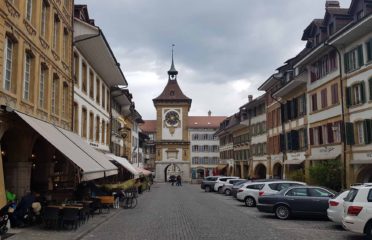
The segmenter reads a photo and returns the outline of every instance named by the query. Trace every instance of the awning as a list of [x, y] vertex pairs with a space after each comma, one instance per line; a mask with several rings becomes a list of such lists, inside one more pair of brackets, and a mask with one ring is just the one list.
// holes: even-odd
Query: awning
[[296, 165], [301, 164], [306, 160], [286, 160], [285, 162], [284, 160], [284, 165]]
[[153, 174], [152, 173], [152, 172], [142, 168], [136, 167], [134, 168], [138, 169], [136, 170], [146, 176]]
[[216, 168], [219, 170], [221, 170], [227, 167], [229, 165], [227, 164], [218, 164]]
[[338, 154], [332, 154], [334, 155], [326, 156], [310, 156], [308, 159], [308, 160], [315, 161], [332, 160], [336, 159], [342, 155]]
[[106, 156], [120, 164], [122, 166], [134, 175], [135, 178], [137, 178], [139, 177], [139, 173], [129, 162], [126, 158], [119, 157], [113, 154], [109, 153], [106, 154]]
[[112, 175], [117, 174], [117, 167], [109, 161], [104, 154], [95, 150], [76, 134], [55, 126], [47, 122], [45, 122], [17, 111], [13, 111], [37, 132], [69, 159], [77, 165], [83, 172], [82, 180], [85, 181], [96, 179]]

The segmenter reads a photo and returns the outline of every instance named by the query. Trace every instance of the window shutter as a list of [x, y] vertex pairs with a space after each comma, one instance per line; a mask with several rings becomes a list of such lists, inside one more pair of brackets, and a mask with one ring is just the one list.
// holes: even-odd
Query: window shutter
[[297, 108], [299, 98], [295, 98], [294, 100], [293, 98], [292, 105], [292, 111], [291, 109], [292, 113], [292, 119], [296, 119], [298, 116], [298, 106]]
[[328, 142], [329, 143], [333, 143], [334, 141], [333, 131], [332, 127], [333, 125], [332, 123], [328, 123], [327, 126], [327, 133], [328, 137], [327, 135], [328, 139], [327, 138]]
[[371, 77], [368, 81], [369, 89], [369, 100], [372, 100], [372, 79]]
[[299, 150], [299, 132], [295, 130], [292, 130], [291, 133], [292, 150]]
[[365, 103], [366, 102], [366, 98], [365, 94], [366, 96], [365, 91], [365, 83], [363, 80], [360, 85], [361, 87], [361, 99], [362, 103]]
[[351, 87], [346, 87], [346, 91], [345, 89], [346, 95], [346, 106], [349, 107], [351, 106]]
[[358, 61], [359, 67], [363, 66], [364, 64], [363, 48], [362, 44], [361, 46], [360, 44], [357, 49], [358, 55]]
[[284, 134], [280, 134], [279, 139], [280, 151], [278, 152], [285, 152], [286, 147], [285, 144], [285, 138]]
[[344, 71], [345, 73], [349, 72], [349, 60], [348, 62], [349, 53], [345, 53], [344, 56]]
[[364, 134], [365, 144], [368, 144], [372, 142], [371, 135], [371, 134], [372, 128], [371, 130], [372, 125], [371, 124], [372, 120], [368, 119], [365, 119], [363, 122]]
[[372, 60], [372, 40], [371, 40], [366, 43], [367, 53], [367, 60], [368, 62]]
[[315, 129], [311, 128], [309, 129], [310, 139], [310, 145], [314, 145], [314, 143], [313, 130]]
[[319, 141], [319, 145], [323, 144], [323, 139], [322, 126], [317, 127], [316, 129], [318, 132]]
[[343, 123], [343, 121], [340, 121], [338, 122], [340, 127], [341, 142], [342, 142], [346, 141], [344, 139], [345, 135], [344, 137], [345, 133], [345, 127]]
[[347, 122], [345, 123], [346, 133], [346, 143], [349, 145], [354, 145], [355, 143], [354, 138], [354, 134], [353, 123]]
[[287, 132], [289, 133], [286, 133], [287, 146], [287, 150], [293, 150], [292, 147], [292, 141], [291, 132]]

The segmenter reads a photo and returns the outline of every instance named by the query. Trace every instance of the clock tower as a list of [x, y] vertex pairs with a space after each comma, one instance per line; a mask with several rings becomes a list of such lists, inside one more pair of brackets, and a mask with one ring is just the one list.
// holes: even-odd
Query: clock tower
[[180, 175], [183, 181], [190, 181], [190, 142], [188, 132], [188, 115], [191, 105], [192, 100], [184, 95], [178, 84], [177, 79], [178, 72], [175, 68], [172, 48], [172, 61], [170, 69], [168, 72], [168, 81], [162, 93], [157, 97], [152, 100], [156, 109], [156, 132], [157, 132], [155, 141], [156, 147], [156, 158], [155, 162], [156, 170], [156, 181], [162, 182], [167, 180], [171, 175]]

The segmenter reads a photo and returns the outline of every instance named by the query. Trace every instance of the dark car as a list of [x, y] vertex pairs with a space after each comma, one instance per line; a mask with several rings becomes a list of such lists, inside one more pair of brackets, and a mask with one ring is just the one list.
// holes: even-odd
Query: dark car
[[327, 217], [328, 200], [336, 195], [336, 193], [332, 191], [322, 187], [312, 186], [297, 186], [295, 187], [291, 187], [287, 189], [284, 189], [278, 193], [273, 195], [262, 196], [258, 198], [258, 202], [257, 207], [259, 211], [269, 213], [274, 213], [277, 218], [282, 219], [287, 219], [291, 216], [298, 215], [303, 215], [322, 216]]
[[201, 189], [203, 189], [207, 192], [209, 192], [213, 191], [214, 186], [218, 178], [222, 176], [208, 176], [210, 177], [206, 177], [202, 182], [201, 185]]

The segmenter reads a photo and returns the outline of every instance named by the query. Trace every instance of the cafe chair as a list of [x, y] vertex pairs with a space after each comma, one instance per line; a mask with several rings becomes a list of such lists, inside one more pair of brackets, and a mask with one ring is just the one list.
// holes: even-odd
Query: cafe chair
[[59, 208], [47, 207], [45, 207], [43, 211], [42, 218], [43, 221], [46, 228], [55, 228], [59, 229], [60, 225], [60, 221], [61, 211]]
[[63, 209], [62, 220], [62, 226], [71, 226], [73, 230], [74, 229], [76, 230], [79, 224], [80, 216], [80, 210], [76, 208], [65, 208]]

